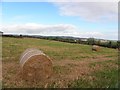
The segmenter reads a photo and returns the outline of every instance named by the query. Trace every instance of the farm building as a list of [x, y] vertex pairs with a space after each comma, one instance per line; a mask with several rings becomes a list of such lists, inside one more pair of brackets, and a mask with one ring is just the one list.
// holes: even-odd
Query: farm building
[[2, 30], [1, 32], [0, 30], [0, 36], [4, 35], [3, 34]]
[[87, 38], [81, 38], [81, 41], [87, 41]]

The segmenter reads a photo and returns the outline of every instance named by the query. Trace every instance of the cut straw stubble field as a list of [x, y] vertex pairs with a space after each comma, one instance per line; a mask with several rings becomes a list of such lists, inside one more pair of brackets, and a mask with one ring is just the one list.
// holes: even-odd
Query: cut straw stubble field
[[[97, 82], [94, 82], [95, 79], [99, 79], [99, 77], [91, 76], [92, 73], [98, 72], [105, 69], [110, 69], [111, 71], [114, 67], [115, 70], [117, 70], [117, 61], [117, 50], [113, 49], [105, 48], [101, 47], [101, 50], [98, 52], [92, 52], [91, 48], [93, 48], [91, 46], [87, 45], [76, 44], [72, 44], [54, 41], [44, 40], [41, 39], [25, 38], [20, 39], [16, 38], [5, 38], [4, 36], [3, 41], [3, 87], [69, 87], [70, 84], [68, 83], [73, 82], [79, 78], [89, 81], [89, 78], [87, 77], [94, 78], [90, 81], [94, 84], [92, 84], [93, 87], [98, 87], [93, 85]], [[44, 82], [31, 85], [27, 84], [26, 81], [20, 79], [20, 78], [17, 74], [20, 70], [19, 62], [19, 58], [22, 52], [23, 52], [28, 48], [37, 48], [45, 52], [45, 54], [49, 56], [52, 59], [53, 63], [53, 74], [51, 78]], [[114, 62], [108, 62], [98, 65], [99, 64], [95, 65], [93, 64], [97, 62], [103, 62], [108, 61], [111, 60]], [[113, 76], [111, 74], [110, 78], [105, 82], [109, 81], [109, 82], [113, 80], [114, 79], [116, 80], [117, 79], [111, 77]], [[86, 86], [86, 83], [82, 83], [81, 82], [78, 86], [82, 87], [81, 88]], [[89, 83], [88, 87], [91, 87], [91, 83], [90, 85]], [[81, 85], [80, 84], [82, 85], [84, 86], [80, 86]], [[92, 68], [91, 66], [92, 63]]]

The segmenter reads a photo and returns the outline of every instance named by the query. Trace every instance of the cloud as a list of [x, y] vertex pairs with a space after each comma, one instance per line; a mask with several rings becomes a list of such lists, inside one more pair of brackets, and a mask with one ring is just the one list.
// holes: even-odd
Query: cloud
[[96, 38], [100, 38], [104, 36], [104, 34], [100, 32], [96, 32], [94, 31], [92, 32], [81, 32], [80, 35], [82, 37], [87, 37], [87, 38], [91, 37]]
[[119, 2], [119, 0], [46, 0], [44, 1], [53, 2]]
[[16, 24], [12, 25], [7, 25], [2, 27], [2, 28], [5, 34], [6, 33], [13, 33], [14, 35], [14, 33], [18, 34], [22, 33], [20, 34], [31, 34], [46, 35], [72, 35], [78, 33], [76, 31], [77, 29], [74, 25], [66, 24], [50, 25], [46, 25], [33, 23], [28, 23], [26, 24], [22, 25], [24, 24], [14, 25]]
[[59, 8], [60, 15], [67, 16], [76, 16], [82, 19], [89, 21], [99, 21], [97, 20], [104, 21], [108, 21], [108, 20], [112, 21], [116, 21], [118, 16], [118, 3], [116, 2], [117, 3], [113, 2], [71, 2], [73, 3], [69, 2], [63, 2], [65, 3], [61, 2], [63, 3], [57, 2], [53, 3], [55, 5]]
[[114, 32], [103, 33], [95, 31], [87, 32], [83, 32], [84, 30], [79, 29], [75, 26], [71, 24], [61, 24], [51, 25], [47, 25], [32, 23], [25, 23], [27, 24], [22, 24], [4, 25], [0, 26], [1, 28], [2, 26], [2, 31], [6, 34], [23, 34], [32, 35], [36, 35], [51, 36], [71, 36], [76, 37], [87, 38], [91, 37], [96, 38], [111, 39], [117, 39], [117, 32], [112, 33]]
[[4, 2], [118, 2], [120, 0], [1, 0]]
[[113, 30], [111, 31], [103, 33], [105, 34], [104, 37], [105, 38], [116, 40], [118, 40], [119, 35], [118, 30]]

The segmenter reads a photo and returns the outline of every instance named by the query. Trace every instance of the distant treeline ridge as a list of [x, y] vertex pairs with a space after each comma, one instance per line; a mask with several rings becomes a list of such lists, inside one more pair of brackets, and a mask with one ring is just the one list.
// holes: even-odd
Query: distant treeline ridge
[[72, 37], [60, 36], [41, 36], [33, 35], [35, 36], [25, 35], [14, 35], [8, 34], [10, 35], [3, 35], [3, 37], [8, 37], [23, 38], [23, 37], [36, 38], [43, 39], [52, 40], [64, 42], [72, 43], [83, 44], [92, 45], [96, 45], [110, 48], [114, 48], [114, 49], [118, 48], [120, 51], [120, 41], [106, 40], [101, 39], [89, 38], [76, 38]]

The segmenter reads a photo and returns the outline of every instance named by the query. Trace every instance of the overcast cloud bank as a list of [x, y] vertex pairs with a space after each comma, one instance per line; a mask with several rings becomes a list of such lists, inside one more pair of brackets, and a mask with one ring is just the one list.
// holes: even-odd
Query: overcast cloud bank
[[51, 25], [47, 25], [32, 23], [27, 23], [25, 24], [18, 24], [14, 25], [16, 24], [11, 25], [7, 25], [1, 26], [3, 31], [5, 32], [3, 33], [14, 34], [24, 34], [33, 35], [37, 35], [52, 36], [71, 36], [85, 38], [83, 37], [90, 38], [88, 37], [101, 38], [112, 38], [110, 39], [114, 38], [117, 38], [117, 34], [115, 34], [116, 32], [113, 33], [113, 32], [106, 34], [100, 32], [94, 31], [96, 32], [82, 32], [85, 30], [79, 30], [76, 26], [69, 24], [63, 24]]

